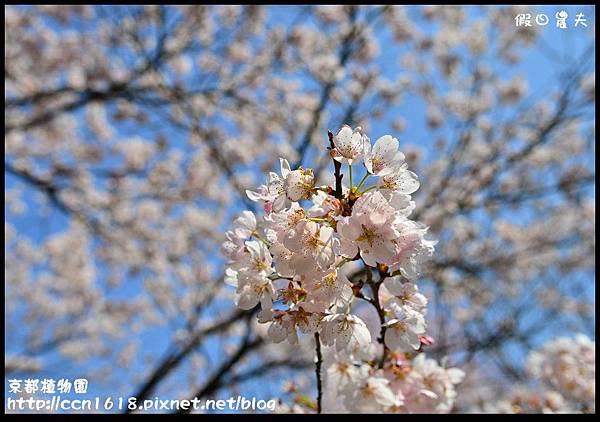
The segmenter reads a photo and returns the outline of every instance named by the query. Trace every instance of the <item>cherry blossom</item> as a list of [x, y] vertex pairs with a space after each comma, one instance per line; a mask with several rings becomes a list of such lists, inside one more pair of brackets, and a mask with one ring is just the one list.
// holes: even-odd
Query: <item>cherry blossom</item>
[[499, 397], [495, 396], [486, 401], [482, 406], [475, 406], [470, 410], [474, 412], [515, 413], [591, 413], [595, 412], [595, 343], [584, 334], [578, 333], [571, 337], [557, 337], [548, 341], [541, 346], [529, 352], [526, 362], [526, 369], [531, 378], [529, 385], [519, 385], [507, 395]]
[[527, 361], [529, 371], [534, 377], [546, 383], [564, 396], [567, 400], [586, 404], [589, 410], [594, 410], [595, 386], [595, 343], [583, 334], [577, 334], [574, 339], [566, 337], [560, 337], [546, 343], [538, 350], [531, 352]]
[[[28, 371], [44, 377], [57, 365], [90, 377], [90, 385], [109, 384], [140, 399], [219, 395], [205, 386], [254, 392], [249, 376], [276, 387], [288, 375], [298, 390], [279, 399], [290, 402], [289, 411], [319, 411], [316, 389], [316, 344], [321, 344], [323, 379], [335, 368], [352, 374], [356, 385], [384, 377], [376, 388], [393, 392], [398, 402], [347, 399], [363, 395], [351, 389], [338, 392], [336, 379], [324, 380], [321, 411], [424, 412], [458, 411], [547, 412], [594, 412], [595, 401], [594, 362], [573, 334], [580, 331], [593, 335], [595, 255], [594, 141], [595, 91], [594, 31], [581, 31], [558, 61], [545, 45], [549, 33], [535, 26], [514, 28], [515, 15], [539, 12], [523, 6], [491, 7], [476, 12], [470, 6], [328, 6], [279, 8], [266, 6], [7, 6], [5, 10], [5, 217], [6, 371]], [[367, 266], [355, 241], [342, 238], [338, 224], [372, 211], [359, 205], [371, 193], [379, 193], [394, 211], [391, 242]], [[413, 396], [408, 384], [416, 355], [453, 358], [467, 375], [444, 405], [426, 397], [438, 387]], [[323, 317], [334, 314], [357, 315], [370, 330], [370, 345], [336, 350], [320, 341]], [[409, 308], [426, 316], [427, 328], [419, 349], [400, 353], [385, 346], [386, 322], [404, 319]], [[285, 244], [310, 222], [333, 230], [333, 239], [317, 262], [307, 267]], [[349, 124], [348, 158], [327, 138], [327, 128], [343, 115]], [[356, 165], [379, 167], [366, 133], [376, 133], [392, 147], [382, 148], [383, 168], [375, 174]], [[334, 155], [344, 177], [339, 191], [329, 156]], [[555, 334], [566, 338], [557, 349], [539, 347]], [[182, 374], [193, 374], [193, 382], [170, 382]], [[368, 173], [358, 186], [349, 171]], [[515, 360], [533, 347], [538, 358]], [[542, 90], [533, 89], [532, 77], [547, 81]], [[536, 57], [535, 68], [519, 65], [526, 57]], [[147, 346], [157, 338], [165, 339], [165, 349]], [[405, 159], [394, 160], [394, 137]], [[132, 364], [142, 351], [144, 371]], [[428, 296], [429, 311], [415, 292]]]
[[316, 302], [315, 311], [325, 312], [325, 311], [336, 308], [341, 309], [345, 308], [353, 298], [352, 284], [341, 270], [331, 269], [322, 276], [307, 280], [306, 285], [311, 293], [308, 297]]
[[410, 374], [407, 379], [407, 387], [405, 403], [407, 408], [410, 412], [416, 413], [425, 412], [433, 408], [437, 412], [447, 412], [451, 407], [457, 393], [454, 386], [462, 381], [465, 375], [461, 369], [455, 368], [445, 368], [441, 366], [434, 360], [425, 356], [425, 354], [419, 354], [412, 362]]
[[249, 199], [255, 202], [262, 202], [264, 211], [269, 214], [273, 209], [273, 205], [274, 201], [277, 197], [270, 193], [267, 185], [260, 185], [257, 191], [246, 190], [245, 192]]
[[398, 151], [399, 144], [398, 140], [390, 135], [384, 135], [377, 140], [370, 151], [366, 154], [365, 161], [365, 166], [370, 173], [375, 175], [384, 176], [394, 171], [395, 168], [400, 166], [405, 158], [404, 154]]
[[389, 381], [380, 374], [372, 374], [373, 371], [365, 366], [361, 366], [358, 375], [353, 381], [352, 387], [344, 396], [344, 405], [351, 411], [359, 413], [380, 413], [391, 408], [400, 406], [403, 402], [389, 387]]
[[389, 277], [384, 280], [383, 285], [387, 290], [391, 297], [388, 298], [385, 303], [385, 307], [389, 308], [393, 311], [395, 315], [400, 315], [406, 311], [410, 311], [421, 312], [427, 307], [427, 299], [424, 295], [420, 293], [416, 284], [408, 281], [404, 282], [400, 276], [395, 277]]
[[339, 351], [357, 346], [360, 347], [366, 347], [371, 341], [371, 336], [367, 327], [363, 321], [355, 315], [347, 314], [332, 314], [324, 317], [322, 321], [322, 337], [324, 345], [335, 346], [335, 350]]
[[340, 236], [340, 249], [342, 254], [350, 259], [359, 253], [367, 265], [376, 266], [378, 262], [386, 263], [391, 261], [394, 254], [394, 241], [398, 235], [393, 226], [393, 222], [395, 218], [394, 210], [379, 192], [369, 192], [357, 200], [352, 215], [348, 217], [342, 217], [338, 223], [338, 229]]
[[377, 182], [378, 189], [387, 189], [410, 195], [418, 190], [419, 186], [419, 182], [416, 174], [408, 170], [407, 169], [408, 164], [406, 163], [389, 168], [387, 174], [379, 174], [380, 176]]
[[315, 267], [323, 271], [327, 270], [333, 263], [335, 259], [334, 247], [336, 247], [337, 240], [334, 236], [334, 231], [331, 227], [308, 220], [302, 220], [296, 227], [293, 235], [286, 237], [283, 241], [284, 246], [292, 252], [290, 263], [298, 274], [305, 274], [313, 271]]
[[350, 165], [357, 161], [361, 160], [368, 152], [370, 148], [370, 142], [368, 137], [362, 133], [362, 129], [358, 126], [353, 130], [350, 126], [344, 125], [337, 133], [334, 138], [335, 151], [332, 151], [334, 159], [341, 162], [346, 162]]
[[402, 313], [403, 317], [391, 319], [384, 324], [386, 328], [384, 340], [386, 345], [393, 350], [405, 351], [418, 350], [421, 344], [419, 335], [425, 333], [426, 326], [423, 315], [416, 311], [405, 309]]
[[288, 199], [292, 201], [297, 201], [301, 199], [309, 199], [314, 189], [314, 176], [311, 169], [306, 169], [300, 168], [290, 172], [285, 179], [284, 187]]
[[[244, 310], [260, 305], [258, 323], [266, 326], [265, 336], [274, 343], [296, 346], [301, 342], [302, 334], [312, 334], [317, 348], [317, 375], [321, 374], [321, 351], [325, 356], [327, 383], [335, 380], [327, 399], [333, 409], [341, 408], [355, 412], [387, 412], [426, 408], [448, 412], [455, 397], [453, 385], [460, 382], [459, 369], [446, 370], [430, 360], [424, 361], [421, 353], [412, 361], [403, 354], [420, 353], [422, 346], [434, 344], [427, 334], [425, 318], [427, 299], [419, 290], [415, 281], [423, 264], [432, 256], [436, 242], [425, 238], [427, 227], [409, 218], [416, 205], [410, 195], [420, 186], [416, 175], [408, 170], [397, 141], [390, 136], [380, 137], [372, 153], [365, 146], [369, 139], [361, 130], [343, 126], [337, 134], [329, 133], [330, 141], [340, 151], [331, 155], [335, 162], [347, 162], [350, 166], [365, 154], [367, 170], [379, 176], [379, 182], [368, 188], [342, 186], [339, 164], [335, 164], [335, 187], [315, 186], [312, 171], [301, 168], [292, 170], [287, 160], [280, 159], [281, 175], [270, 172], [268, 187], [249, 194], [253, 199], [271, 203], [261, 221], [247, 210], [234, 220], [221, 249], [229, 262], [225, 281], [236, 288], [236, 305]], [[376, 271], [382, 276], [377, 283], [367, 280], [371, 293], [377, 294], [376, 298], [368, 297], [361, 284], [352, 284], [342, 267], [361, 260], [368, 275]], [[374, 332], [353, 310], [360, 299], [372, 304], [380, 317], [379, 332]], [[306, 207], [300, 204], [300, 200], [310, 200]], [[414, 403], [407, 403], [408, 393]]]
[[311, 217], [324, 217], [331, 213], [332, 216], [340, 215], [342, 212], [341, 206], [341, 202], [333, 196], [330, 195], [322, 191], [317, 191], [317, 193], [312, 197], [313, 205], [307, 210], [307, 214]]
[[278, 211], [289, 206], [289, 199], [286, 190], [286, 181], [291, 172], [289, 162], [284, 159], [280, 159], [280, 168], [281, 176], [274, 172], [270, 172], [267, 185], [269, 194], [273, 199], [273, 210]]

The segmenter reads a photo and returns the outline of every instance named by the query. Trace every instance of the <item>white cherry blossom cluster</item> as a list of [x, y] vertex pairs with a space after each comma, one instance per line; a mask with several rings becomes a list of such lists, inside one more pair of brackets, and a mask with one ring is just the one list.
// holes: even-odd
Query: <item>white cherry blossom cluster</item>
[[[17, 5], [5, 8], [5, 132], [6, 266], [7, 368], [47, 371], [58, 364], [82, 373], [94, 359], [94, 379], [133, 393], [150, 380], [155, 387], [149, 394], [179, 399], [214, 374], [204, 351], [215, 351], [223, 368], [222, 388], [245, 388], [236, 381], [252, 374], [251, 363], [275, 369], [295, 358], [307, 359], [314, 350], [311, 336], [300, 336], [300, 346], [263, 343], [270, 321], [257, 330], [259, 346], [237, 350], [230, 337], [251, 334], [243, 313], [222, 308], [223, 291], [230, 293], [213, 253], [223, 240], [223, 225], [251, 187], [282, 157], [305, 164], [314, 155], [330, 116], [343, 115], [363, 126], [390, 127], [410, 138], [428, 124], [426, 139], [401, 146], [412, 171], [424, 176], [410, 219], [427, 224], [429, 235], [439, 239], [433, 261], [420, 276], [435, 281], [436, 316], [428, 315], [428, 331], [447, 333], [436, 340], [435, 355], [456, 355], [467, 349], [477, 354], [477, 367], [469, 367], [469, 383], [475, 383], [473, 373], [485, 373], [485, 381], [469, 390], [463, 383], [454, 410], [468, 407], [469, 391], [480, 391], [487, 385], [506, 384], [502, 365], [514, 359], [514, 347], [525, 353], [523, 338], [535, 345], [548, 332], [571, 332], [575, 320], [594, 326], [595, 303], [588, 293], [595, 270], [595, 61], [589, 59], [595, 31], [587, 31], [561, 59], [532, 73], [514, 64], [534, 53], [545, 33], [533, 27], [515, 28], [514, 17], [521, 13], [538, 13], [523, 6], [494, 7], [473, 14], [473, 6], [318, 6], [314, 7], [210, 6], [205, 5], [120, 7]], [[169, 381], [180, 366], [163, 370], [162, 348], [146, 347], [157, 338], [170, 339], [168, 361], [190, 366], [196, 380], [175, 390]], [[353, 272], [363, 265], [361, 257], [338, 268], [368, 300], [371, 286], [381, 283], [380, 296], [388, 283], [373, 269], [374, 281]], [[381, 347], [378, 317], [360, 312], [372, 305], [353, 293], [350, 312], [368, 325], [372, 344]], [[326, 210], [335, 194], [318, 189], [324, 182], [320, 163], [313, 168], [316, 189], [310, 200]], [[418, 103], [425, 107], [407, 120], [398, 118], [402, 109]], [[145, 376], [139, 376], [135, 350], [144, 350]], [[378, 166], [363, 157], [352, 161], [354, 173], [365, 162], [375, 172]], [[269, 280], [277, 296], [283, 284], [296, 280]], [[543, 80], [547, 89], [532, 90], [532, 77]], [[275, 298], [273, 309], [287, 312], [289, 305]], [[264, 219], [257, 216], [259, 234], [266, 238]], [[13, 356], [27, 356], [36, 361], [14, 363]], [[507, 334], [504, 321], [514, 319], [518, 323]], [[261, 381], [269, 383], [275, 374], [260, 373]], [[369, 176], [382, 183], [394, 176]], [[296, 201], [307, 211], [311, 204], [303, 199]], [[341, 193], [349, 200], [350, 190], [345, 186]], [[384, 324], [394, 316], [386, 310]], [[281, 265], [269, 249], [275, 267]]]
[[482, 400], [480, 405], [470, 410], [474, 412], [499, 413], [595, 413], [595, 342], [585, 335], [580, 333], [573, 338], [569, 337], [557, 337], [543, 344], [541, 348], [530, 352], [527, 358], [526, 367], [527, 371], [535, 382], [525, 385], [518, 385], [512, 389], [509, 395], [499, 399], [491, 397], [487, 400]]
[[560, 337], [546, 343], [539, 350], [531, 352], [528, 357], [527, 364], [528, 370], [532, 375], [563, 396], [567, 402], [577, 403], [588, 411], [595, 411], [595, 342], [591, 340], [584, 334], [577, 334], [574, 339], [567, 337]]
[[419, 353], [412, 360], [403, 353], [391, 353], [382, 368], [370, 364], [376, 358], [373, 348], [357, 350], [342, 357], [338, 354], [331, 356], [326, 375], [326, 412], [378, 413], [448, 413], [452, 408], [457, 394], [455, 386], [463, 380], [464, 372], [460, 369], [446, 366], [445, 361], [441, 365], [433, 359], [426, 357], [426, 353]]
[[[277, 343], [287, 340], [292, 345], [298, 343], [298, 332], [316, 334], [316, 339], [333, 357], [334, 365], [327, 368], [330, 376], [343, 378], [334, 387], [350, 411], [450, 411], [455, 395], [453, 385], [459, 382], [463, 373], [458, 368], [446, 369], [421, 354], [411, 362], [405, 357], [420, 350], [428, 341], [425, 317], [427, 301], [415, 282], [422, 264], [433, 255], [435, 242], [425, 238], [427, 227], [409, 218], [415, 204], [410, 195], [420, 187], [417, 176], [408, 169], [397, 139], [389, 135], [381, 136], [373, 146], [360, 127], [353, 129], [345, 124], [334, 136], [330, 131], [330, 152], [335, 168], [336, 186], [317, 186], [312, 169], [299, 168], [292, 170], [287, 160], [280, 158], [280, 174], [271, 172], [265, 185], [246, 193], [251, 200], [262, 204], [265, 214], [260, 220], [251, 211], [244, 211], [233, 223], [222, 246], [222, 252], [227, 259], [226, 282], [236, 288], [236, 305], [248, 311], [260, 304], [259, 323], [268, 324], [268, 337]], [[365, 352], [377, 344], [376, 335], [352, 309], [361, 299], [374, 306], [380, 316], [379, 343], [383, 343], [382, 359], [374, 359]], [[362, 263], [364, 279], [345, 273], [342, 267], [351, 260]], [[363, 162], [366, 174], [356, 186], [352, 183], [352, 168]], [[353, 405], [357, 396], [375, 395], [369, 406], [358, 408]], [[344, 163], [348, 165], [349, 186], [343, 186], [341, 168]], [[363, 187], [371, 175], [377, 178], [371, 186]]]

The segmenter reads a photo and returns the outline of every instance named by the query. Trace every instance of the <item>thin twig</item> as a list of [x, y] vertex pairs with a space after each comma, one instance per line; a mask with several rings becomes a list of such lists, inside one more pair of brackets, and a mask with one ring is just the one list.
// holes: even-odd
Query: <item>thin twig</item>
[[316, 364], [317, 393], [317, 413], [321, 414], [322, 408], [322, 382], [321, 375], [322, 357], [320, 343], [320, 337], [318, 331], [314, 334], [316, 346], [316, 355], [317, 359]]
[[384, 341], [386, 326], [384, 326], [385, 320], [385, 311], [380, 302], [379, 295], [379, 289], [384, 280], [388, 275], [387, 271], [379, 268], [380, 279], [376, 283], [372, 278], [370, 271], [367, 274], [367, 284], [369, 284], [372, 290], [373, 296], [369, 302], [373, 305], [377, 312], [380, 322], [380, 335], [377, 341], [383, 346], [383, 351], [380, 359], [378, 363], [379, 368], [383, 368], [383, 367], [388, 356], [388, 349]]
[[[334, 165], [335, 187], [335, 198], [341, 199], [343, 195], [342, 190], [342, 182], [343, 174], [341, 174], [341, 162], [335, 160], [332, 155], [332, 160]], [[335, 145], [333, 139], [334, 139], [334, 135], [332, 131], [328, 129], [328, 134], [329, 142], [330, 146], [328, 148], [331, 155]]]

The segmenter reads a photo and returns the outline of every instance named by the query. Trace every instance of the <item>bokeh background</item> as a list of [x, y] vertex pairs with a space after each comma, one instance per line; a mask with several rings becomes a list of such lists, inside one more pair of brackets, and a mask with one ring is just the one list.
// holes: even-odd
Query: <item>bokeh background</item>
[[[223, 261], [218, 251], [226, 229], [239, 211], [257, 208], [243, 193], [265, 182], [266, 172], [277, 169], [279, 156], [313, 169], [323, 184], [332, 180], [326, 133], [345, 124], [362, 126], [373, 141], [386, 133], [397, 137], [410, 167], [421, 180], [414, 218], [423, 221], [440, 243], [420, 282], [429, 300], [429, 334], [436, 340], [425, 352], [439, 360], [444, 356], [467, 372], [454, 411], [477, 411], [521, 385], [536, 391], [525, 366], [527, 353], [555, 336], [595, 335], [595, 7], [554, 5], [549, 7], [465, 6], [6, 6], [5, 15], [5, 389], [12, 378], [88, 378], [88, 397], [228, 398], [237, 394], [291, 404], [315, 395], [310, 343], [297, 348], [269, 343], [253, 312], [235, 309], [232, 289], [223, 282]], [[516, 15], [531, 13], [531, 26], [516, 26]], [[566, 29], [556, 27], [555, 13], [567, 11]], [[537, 25], [534, 17], [542, 12], [550, 18], [546, 26]], [[588, 25], [573, 26], [579, 12]], [[363, 315], [376, 328], [377, 318]]]

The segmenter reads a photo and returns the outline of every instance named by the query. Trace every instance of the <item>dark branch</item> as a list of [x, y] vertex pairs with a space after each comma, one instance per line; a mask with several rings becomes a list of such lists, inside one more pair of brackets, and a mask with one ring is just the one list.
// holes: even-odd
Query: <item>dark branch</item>
[[334, 159], [332, 153], [335, 147], [334, 140], [333, 142], [334, 137], [333, 133], [330, 129], [328, 132], [329, 143], [330, 145], [328, 148], [332, 157], [333, 164], [335, 169], [334, 173], [335, 179], [335, 197], [339, 199], [343, 198], [342, 183], [343, 174], [341, 174], [341, 162]]
[[317, 360], [316, 361], [316, 370], [317, 392], [317, 413], [321, 414], [322, 408], [322, 379], [321, 375], [322, 359], [320, 339], [319, 333], [315, 332], [314, 336], [315, 340], [316, 356]]

